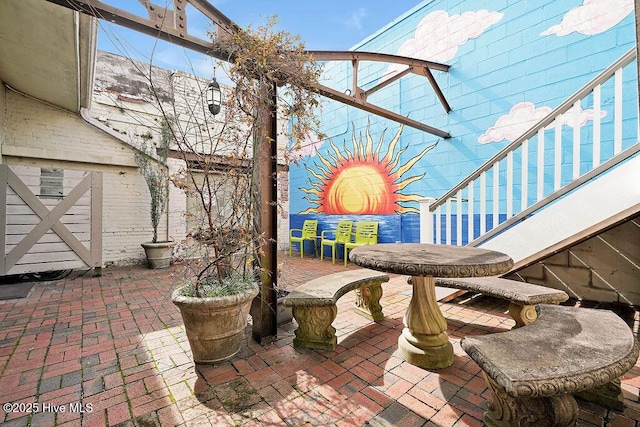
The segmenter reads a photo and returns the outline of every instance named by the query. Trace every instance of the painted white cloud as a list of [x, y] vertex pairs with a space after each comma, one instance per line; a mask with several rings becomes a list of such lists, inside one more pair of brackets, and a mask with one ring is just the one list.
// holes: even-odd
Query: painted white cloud
[[621, 21], [634, 10], [634, 0], [584, 0], [583, 5], [572, 8], [562, 19], [561, 23], [553, 26], [540, 34], [543, 35], [549, 35], [554, 34], [558, 36], [565, 36], [573, 32], [577, 32], [586, 35], [592, 35], [604, 32], [617, 24]]
[[491, 127], [482, 135], [477, 140], [482, 144], [486, 144], [492, 142], [499, 142], [505, 139], [512, 142], [552, 111], [550, 107], [544, 106], [537, 109], [533, 103], [527, 102], [523, 102], [513, 106], [508, 114], [502, 116], [496, 121], [495, 125]]
[[[471, 39], [479, 37], [488, 27], [501, 20], [504, 14], [497, 12], [490, 12], [486, 10], [470, 11], [459, 14], [449, 15], [445, 10], [439, 10], [431, 13], [423, 18], [416, 28], [413, 38], [404, 42], [397, 51], [398, 55], [437, 62], [447, 62], [454, 58], [460, 46], [465, 44]], [[385, 74], [400, 71], [407, 67], [393, 63]]]
[[[491, 127], [482, 135], [478, 139], [478, 143], [485, 144], [505, 140], [512, 142], [522, 135], [551, 112], [553, 108], [546, 106], [536, 108], [534, 104], [529, 102], [522, 102], [512, 107], [508, 114], [502, 116], [496, 121], [495, 125]], [[581, 127], [594, 118], [594, 112], [591, 108], [587, 110], [580, 108], [579, 114], [575, 115], [575, 105], [565, 113], [559, 116], [558, 119], [562, 124], [572, 127]], [[608, 114], [604, 111], [600, 112], [601, 119]]]
[[[579, 112], [576, 116], [575, 111], [575, 105], [565, 113], [559, 116], [557, 120], [558, 120], [564, 125], [569, 126], [573, 128], [577, 127], [581, 127], [587, 124], [587, 122], [594, 119], [595, 113], [593, 109], [582, 109], [581, 107]], [[607, 113], [606, 111], [600, 111], [600, 118], [606, 117]]]

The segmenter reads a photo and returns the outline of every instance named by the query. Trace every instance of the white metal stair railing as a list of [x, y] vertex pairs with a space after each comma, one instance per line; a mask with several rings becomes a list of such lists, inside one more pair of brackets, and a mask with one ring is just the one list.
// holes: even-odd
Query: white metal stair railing
[[437, 200], [428, 198], [421, 201], [421, 241], [427, 243], [477, 246], [526, 218], [542, 208], [640, 151], [639, 135], [636, 51], [634, 47], [534, 126]]

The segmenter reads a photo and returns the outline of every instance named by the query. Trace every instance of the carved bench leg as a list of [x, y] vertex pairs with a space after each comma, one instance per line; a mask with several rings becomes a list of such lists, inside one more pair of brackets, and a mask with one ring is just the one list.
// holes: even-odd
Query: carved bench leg
[[574, 425], [578, 415], [578, 406], [572, 394], [561, 394], [556, 396], [540, 397], [522, 397], [514, 398], [508, 395], [502, 387], [485, 375], [485, 379], [493, 391], [494, 401], [489, 403], [488, 410], [484, 415], [485, 424], [489, 427], [518, 427], [522, 426], [551, 427], [568, 427]]
[[515, 320], [516, 324], [513, 329], [527, 325], [531, 323], [537, 319], [537, 313], [534, 305], [527, 305], [519, 304], [514, 302], [510, 302], [508, 311], [511, 317]]
[[384, 316], [380, 302], [383, 292], [381, 282], [363, 286], [360, 288], [355, 290], [356, 294], [355, 308], [357, 313], [371, 320], [376, 321], [382, 320]]
[[623, 411], [624, 407], [624, 397], [621, 388], [621, 380], [617, 378], [609, 382], [598, 387], [575, 393], [575, 396], [583, 400], [601, 405], [607, 408], [619, 411]]
[[334, 304], [333, 306], [294, 306], [292, 310], [293, 316], [298, 324], [293, 342], [295, 348], [310, 348], [317, 349], [334, 350], [337, 344], [336, 330], [332, 327], [332, 323], [336, 317], [337, 313], [337, 308]]

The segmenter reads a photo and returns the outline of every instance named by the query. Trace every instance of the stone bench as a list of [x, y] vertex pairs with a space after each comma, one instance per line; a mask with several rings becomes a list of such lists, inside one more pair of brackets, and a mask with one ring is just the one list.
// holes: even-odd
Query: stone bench
[[476, 278], [436, 278], [435, 286], [459, 289], [483, 294], [509, 301], [509, 313], [516, 323], [515, 328], [532, 323], [537, 317], [535, 308], [537, 304], [558, 304], [565, 301], [570, 297], [563, 291], [523, 282], [495, 277], [478, 277]]
[[382, 282], [388, 282], [389, 278], [387, 274], [367, 269], [360, 269], [336, 273], [319, 277], [301, 285], [284, 298], [283, 303], [284, 307], [292, 307], [292, 314], [298, 325], [293, 342], [295, 348], [335, 349], [337, 342], [336, 331], [332, 324], [337, 314], [336, 301], [346, 293], [352, 290], [357, 292], [356, 304], [355, 308], [357, 312], [374, 321], [380, 321], [384, 316], [379, 302], [382, 295]]
[[463, 350], [484, 370], [485, 378], [493, 392], [494, 398], [484, 416], [487, 426], [573, 426], [578, 414], [578, 406], [573, 394], [591, 390], [598, 387], [616, 387], [620, 391], [619, 377], [631, 369], [638, 359], [638, 346], [633, 333], [624, 321], [611, 311], [553, 305], [538, 305], [538, 321], [531, 324], [505, 332], [479, 336], [467, 336], [460, 341]]

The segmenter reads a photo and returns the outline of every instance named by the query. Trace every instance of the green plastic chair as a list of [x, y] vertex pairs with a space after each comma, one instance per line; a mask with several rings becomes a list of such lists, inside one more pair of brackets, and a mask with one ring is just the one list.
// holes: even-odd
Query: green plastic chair
[[348, 259], [348, 250], [358, 247], [371, 244], [376, 244], [378, 237], [378, 222], [368, 222], [362, 221], [357, 223], [353, 241], [345, 243], [344, 248], [344, 264], [347, 265]]
[[[302, 229], [290, 229], [289, 250], [291, 256], [292, 252], [292, 243], [299, 243], [300, 247], [300, 253], [301, 259], [304, 255], [304, 241], [312, 241], [314, 244], [314, 249], [316, 246], [317, 230], [318, 220], [305, 220]], [[299, 233], [301, 236], [294, 236], [294, 232]]]
[[[324, 251], [324, 246], [330, 246], [332, 251], [332, 263], [335, 264], [336, 245], [342, 244], [343, 245], [351, 241], [351, 235], [353, 227], [353, 221], [339, 221], [336, 230], [324, 230], [321, 234], [321, 253], [320, 257], [323, 261]], [[329, 234], [333, 234], [334, 239], [327, 238]]]

